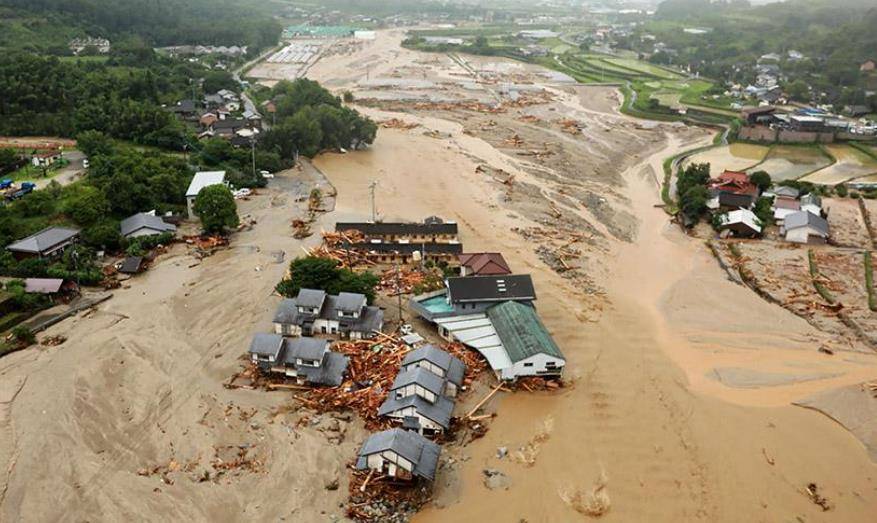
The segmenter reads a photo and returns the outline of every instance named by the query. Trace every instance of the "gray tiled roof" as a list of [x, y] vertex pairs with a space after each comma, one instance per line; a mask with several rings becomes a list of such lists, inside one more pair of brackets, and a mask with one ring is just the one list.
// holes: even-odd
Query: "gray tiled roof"
[[127, 236], [132, 233], [144, 228], [152, 229], [158, 232], [171, 232], [176, 231], [176, 227], [163, 221], [160, 217], [142, 213], [138, 213], [123, 220], [120, 224], [120, 231], [123, 236]]
[[297, 366], [296, 369], [300, 376], [304, 376], [309, 383], [315, 385], [322, 385], [332, 387], [336, 387], [342, 384], [344, 373], [349, 363], [349, 358], [339, 353], [328, 351], [324, 356], [320, 366], [318, 367]]
[[829, 234], [829, 224], [825, 219], [810, 212], [806, 211], [799, 211], [786, 216], [784, 220], [783, 227], [787, 231], [806, 226], [810, 226], [826, 236]]
[[360, 311], [366, 301], [365, 295], [354, 293], [342, 292], [338, 294], [335, 304], [335, 309], [348, 313]]
[[442, 395], [444, 388], [444, 379], [421, 367], [410, 370], [405, 370], [398, 373], [390, 389], [392, 391], [413, 384], [419, 385], [425, 389], [437, 395]]
[[358, 469], [367, 469], [366, 460], [367, 456], [387, 451], [392, 451], [410, 461], [413, 465], [413, 474], [431, 481], [435, 479], [440, 451], [440, 447], [417, 433], [395, 428], [373, 434], [365, 441], [359, 453], [359, 458], [356, 465]]
[[283, 345], [283, 339], [280, 335], [263, 333], [257, 333], [254, 336], [249, 349], [249, 353], [261, 355], [270, 355], [276, 358], [281, 352]]
[[352, 329], [361, 332], [369, 333], [375, 331], [380, 331], [383, 325], [384, 312], [378, 307], [370, 306], [365, 308], [364, 308], [358, 322], [352, 326]]
[[286, 353], [283, 360], [288, 363], [294, 363], [297, 358], [309, 360], [322, 360], [324, 354], [328, 351], [329, 341], [327, 340], [308, 337], [301, 337], [286, 340]]
[[412, 364], [425, 360], [443, 369], [447, 380], [457, 385], [461, 385], [466, 366], [458, 359], [447, 352], [429, 344], [408, 353], [402, 361], [402, 366], [406, 367]]
[[282, 300], [278, 306], [273, 320], [275, 323], [288, 324], [295, 324], [298, 317], [298, 312], [296, 300], [287, 298]]
[[48, 252], [54, 247], [70, 240], [79, 235], [80, 230], [60, 227], [49, 227], [32, 235], [15, 242], [7, 246], [7, 250], [26, 253], [40, 254]]
[[302, 289], [298, 290], [300, 291], [295, 299], [295, 303], [300, 307], [311, 308], [318, 308], [322, 307], [326, 296], [326, 292], [322, 290], [307, 289]]
[[385, 416], [402, 409], [413, 406], [418, 414], [431, 420], [442, 427], [446, 430], [450, 427], [450, 421], [454, 407], [454, 402], [446, 397], [440, 396], [436, 402], [432, 403], [416, 395], [400, 399], [389, 396], [379, 408], [378, 415]]

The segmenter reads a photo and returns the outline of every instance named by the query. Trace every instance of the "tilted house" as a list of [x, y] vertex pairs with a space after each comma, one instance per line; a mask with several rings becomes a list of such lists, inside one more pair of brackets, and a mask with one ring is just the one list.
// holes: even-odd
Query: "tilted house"
[[172, 233], [176, 231], [176, 226], [163, 221], [161, 217], [141, 212], [124, 219], [120, 224], [120, 231], [121, 235], [127, 238], [155, 235], [170, 232]]
[[410, 370], [404, 370], [398, 373], [394, 381], [389, 390], [389, 396], [393, 397], [397, 399], [401, 399], [415, 395], [419, 396], [428, 401], [434, 403], [441, 396], [447, 396], [446, 387], [446, 380], [441, 377], [422, 367], [417, 367]]
[[44, 258], [58, 256], [69, 246], [73, 244], [79, 237], [80, 231], [77, 229], [58, 227], [49, 227], [8, 245], [6, 249], [11, 252], [16, 259], [35, 258]]
[[401, 422], [403, 428], [415, 431], [425, 436], [430, 436], [442, 433], [449, 429], [455, 402], [446, 397], [440, 395], [433, 403], [418, 395], [412, 395], [401, 398], [397, 398], [390, 395], [379, 408], [378, 414]]
[[280, 335], [289, 336], [296, 336], [318, 334], [336, 334], [352, 339], [369, 339], [383, 328], [383, 312], [380, 308], [368, 305], [365, 295], [354, 293], [341, 293], [336, 296], [327, 294], [324, 290], [301, 289], [296, 298], [282, 300], [274, 317], [275, 332]]
[[295, 379], [300, 384], [331, 386], [340, 386], [349, 361], [346, 356], [329, 350], [330, 341], [305, 337], [293, 339], [288, 339], [275, 334], [258, 333], [254, 337], [249, 350], [252, 360], [264, 372], [278, 373]]
[[407, 354], [401, 365], [401, 369], [389, 391], [388, 397], [379, 409], [378, 414], [400, 421], [403, 427], [427, 436], [438, 434], [448, 430], [454, 406], [453, 399], [462, 384], [466, 366], [461, 361], [448, 353], [432, 345], [427, 345]]
[[365, 441], [359, 452], [356, 467], [359, 470], [371, 469], [380, 474], [403, 480], [412, 480], [420, 478], [430, 481], [435, 479], [440, 452], [440, 447], [419, 434], [401, 429], [395, 428], [373, 434]]
[[726, 231], [735, 237], [753, 237], [761, 234], [762, 228], [756, 215], [751, 211], [747, 209], [738, 209], [721, 215], [721, 224], [718, 229], [721, 231]]

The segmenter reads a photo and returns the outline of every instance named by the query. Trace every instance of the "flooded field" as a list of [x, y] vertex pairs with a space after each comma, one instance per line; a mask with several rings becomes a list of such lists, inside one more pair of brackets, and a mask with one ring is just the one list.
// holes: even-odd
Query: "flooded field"
[[772, 146], [764, 161], [748, 169], [749, 173], [761, 170], [768, 172], [773, 180], [779, 181], [796, 179], [823, 168], [831, 164], [831, 159], [815, 148], [783, 145]]
[[716, 147], [696, 154], [690, 157], [684, 164], [697, 163], [710, 163], [712, 176], [717, 176], [725, 170], [742, 171], [747, 169], [762, 161], [768, 153], [769, 147], [759, 145], [743, 144], [733, 144], [726, 146]]
[[802, 178], [801, 180], [817, 184], [833, 185], [870, 175], [877, 174], [877, 160], [858, 150], [846, 145], [831, 144], [825, 146], [826, 150], [836, 159], [836, 163]]

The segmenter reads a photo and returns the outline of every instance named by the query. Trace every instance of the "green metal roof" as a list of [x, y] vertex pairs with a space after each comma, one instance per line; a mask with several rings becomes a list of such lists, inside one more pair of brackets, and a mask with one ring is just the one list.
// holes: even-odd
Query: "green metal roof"
[[511, 361], [515, 363], [537, 354], [545, 354], [559, 358], [565, 359], [557, 345], [541, 321], [533, 307], [513, 301], [507, 301], [489, 308], [487, 314], [506, 350]]

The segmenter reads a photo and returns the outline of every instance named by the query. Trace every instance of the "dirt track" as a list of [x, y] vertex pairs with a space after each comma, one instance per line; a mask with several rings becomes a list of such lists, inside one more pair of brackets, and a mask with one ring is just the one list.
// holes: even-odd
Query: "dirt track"
[[[368, 215], [368, 181], [379, 180], [379, 213], [388, 218], [418, 219], [435, 213], [459, 221], [467, 249], [502, 251], [514, 269], [534, 275], [540, 313], [567, 356], [572, 387], [557, 394], [518, 394], [502, 397], [488, 436], [467, 447], [446, 451], [434, 502], [417, 521], [574, 521], [586, 518], [588, 494], [601, 482], [610, 505], [605, 521], [872, 521], [877, 508], [877, 471], [861, 442], [821, 413], [789, 405], [795, 400], [877, 374], [877, 359], [866, 354], [830, 359], [815, 350], [826, 337], [805, 321], [728, 281], [703, 245], [682, 235], [658, 208], [657, 178], [663, 158], [711, 139], [698, 130], [661, 125], [649, 130], [615, 112], [617, 97], [609, 90], [575, 92], [548, 84], [556, 110], [587, 125], [578, 139], [561, 137], [557, 122], [524, 125], [517, 113], [498, 115], [486, 131], [484, 117], [457, 110], [386, 112], [386, 108], [363, 108], [377, 118], [396, 117], [419, 125], [409, 130], [383, 129], [370, 151], [324, 155], [316, 162], [338, 189], [337, 209], [324, 222]], [[342, 501], [344, 469], [364, 434], [355, 422], [340, 424], [347, 433], [341, 446], [326, 443], [331, 420], [298, 426], [298, 413], [273, 410], [290, 404], [288, 394], [224, 389], [220, 383], [235, 369], [253, 331], [265, 330], [277, 299], [268, 295], [285, 267], [274, 262], [273, 250], [299, 254], [288, 223], [299, 211], [288, 191], [278, 187], [242, 205], [259, 223], [235, 237], [230, 248], [194, 266], [191, 256], [178, 250], [93, 314], [62, 322], [46, 334], [64, 333], [71, 340], [56, 348], [27, 350], [0, 360], [0, 458], [9, 458], [9, 476], [0, 487], [0, 521], [160, 519], [326, 521]], [[358, 56], [336, 56], [312, 68], [314, 77], [344, 89], [376, 67], [382, 75], [437, 59], [401, 50], [379, 65], [368, 57], [394, 44], [382, 36]], [[839, 376], [756, 389], [732, 389], [709, 377], [720, 367], [829, 373]], [[594, 239], [575, 246], [583, 254], [574, 279], [547, 266], [539, 246], [560, 244], [513, 230], [587, 231]], [[200, 483], [196, 480], [215, 457], [212, 446], [254, 444], [253, 453], [264, 465]], [[563, 151], [540, 160], [519, 156], [504, 140], [522, 128], [550, 148], [564, 142]], [[137, 471], [175, 459], [185, 465], [200, 457], [192, 472], [171, 474], [173, 486]], [[487, 490], [481, 485], [483, 468], [499, 468], [511, 478], [510, 490]], [[827, 513], [812, 503], [803, 489], [814, 482], [834, 506]], [[626, 229], [620, 223], [631, 223], [630, 243], [611, 231]], [[343, 479], [339, 491], [323, 489], [334, 476]], [[454, 70], [436, 64], [435, 76], [448, 78]], [[496, 459], [498, 446], [509, 447], [512, 458]], [[606, 202], [592, 200], [586, 193], [606, 194]], [[510, 173], [516, 178], [511, 188], [501, 181]]]

